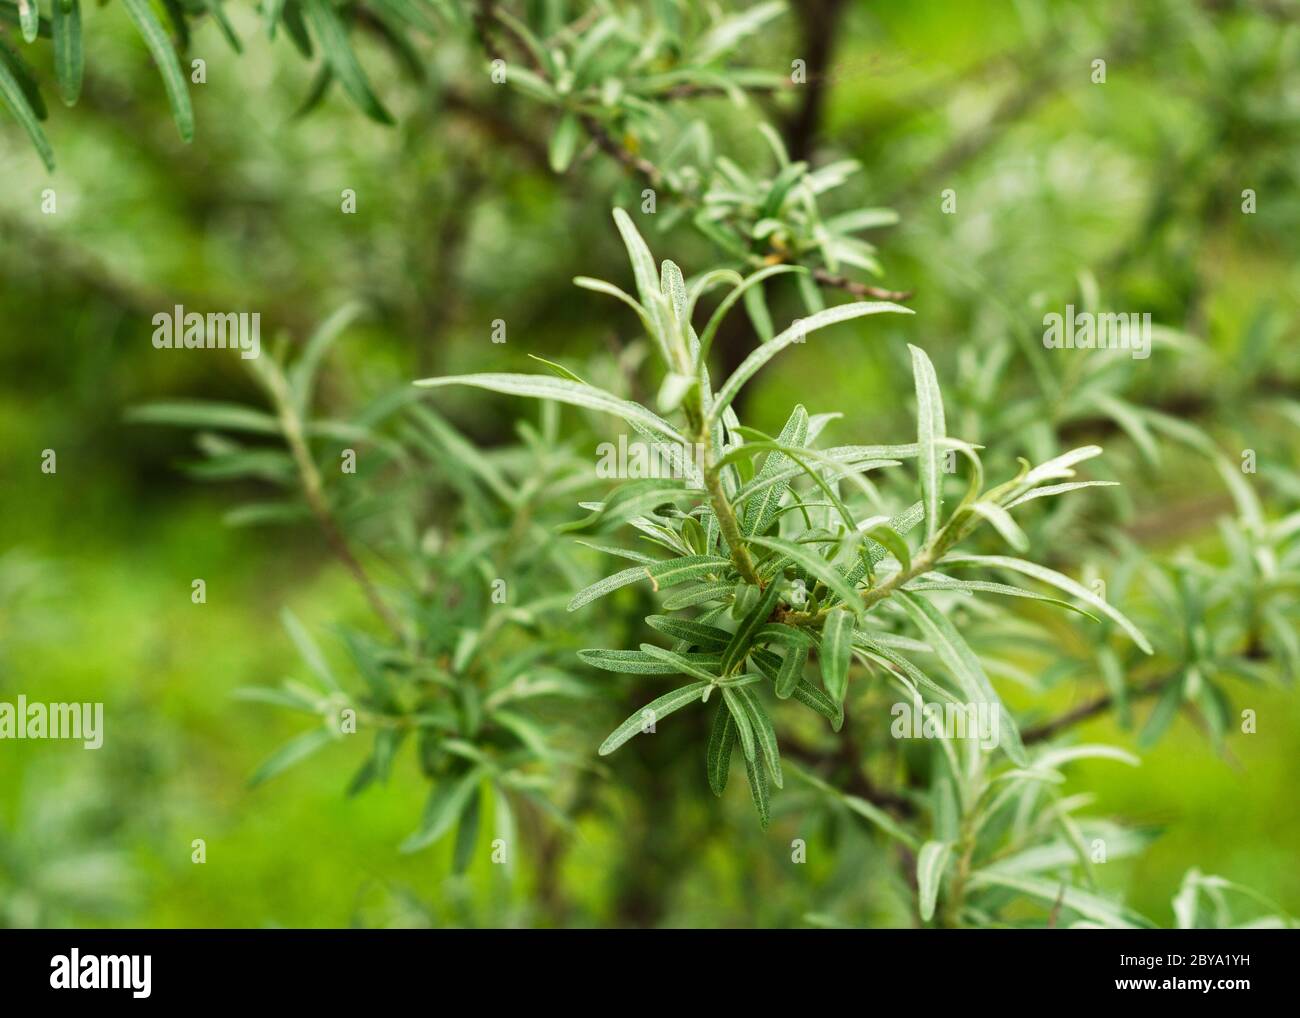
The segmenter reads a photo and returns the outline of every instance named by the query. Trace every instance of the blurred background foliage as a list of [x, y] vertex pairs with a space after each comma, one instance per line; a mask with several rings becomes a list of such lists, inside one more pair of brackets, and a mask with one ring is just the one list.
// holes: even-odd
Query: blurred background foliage
[[[625, 309], [573, 290], [577, 274], [627, 282], [624, 255], [607, 217], [610, 204], [638, 207], [645, 181], [584, 137], [563, 174], [551, 170], [557, 115], [531, 96], [490, 83], [470, 25], [447, 22], [399, 50], [353, 6], [353, 45], [395, 126], [367, 120], [335, 85], [303, 116], [317, 70], [251, 6], [223, 5], [244, 52], [236, 53], [210, 16], [195, 15], [180, 66], [205, 59], [207, 82], [191, 86], [196, 142], [181, 142], [149, 52], [117, 3], [85, 8], [86, 71], [81, 101], [69, 110], [53, 99], [45, 128], [58, 163], [49, 174], [15, 121], [0, 121], [0, 387], [0, 696], [106, 702], [107, 742], [93, 754], [57, 742], [0, 745], [0, 922], [17, 925], [664, 924], [676, 925], [907, 924], [914, 921], [891, 848], [850, 816], [801, 811], [816, 793], [787, 788], [772, 830], [760, 832], [736, 788], [720, 804], [705, 792], [692, 732], [670, 727], [579, 788], [598, 803], [568, 830], [523, 817], [548, 863], [504, 872], [483, 854], [454, 876], [450, 843], [399, 855], [427, 789], [409, 759], [396, 766], [386, 791], [343, 797], [365, 751], [338, 746], [250, 791], [248, 777], [300, 724], [232, 694], [302, 670], [278, 617], [288, 607], [341, 663], [332, 625], [368, 622], [365, 600], [310, 527], [226, 527], [223, 515], [265, 488], [194, 485], [177, 467], [197, 460], [192, 435], [126, 421], [126, 409], [151, 400], [189, 397], [258, 402], [255, 386], [233, 356], [153, 350], [151, 316], [171, 308], [260, 311], [265, 345], [281, 334], [295, 347], [347, 300], [365, 306], [322, 370], [317, 405], [341, 415], [418, 376], [465, 371], [530, 370], [529, 352], [635, 389], [640, 351]], [[1156, 553], [1222, 555], [1215, 523], [1233, 504], [1206, 460], [1123, 409], [1148, 406], [1207, 431], [1231, 460], [1255, 448], [1270, 508], [1296, 506], [1300, 380], [1296, 314], [1300, 283], [1300, 9], [1288, 1], [893, 5], [819, 0], [780, 13], [743, 41], [739, 64], [781, 78], [806, 59], [808, 85], [673, 100], [709, 126], [716, 150], [753, 175], [770, 176], [773, 154], [756, 124], [775, 122], [792, 156], [820, 167], [848, 156], [862, 165], [829, 199], [832, 209], [895, 208], [899, 222], [870, 231], [885, 288], [911, 292], [915, 318], [882, 334], [845, 325], [790, 353], [747, 393], [746, 421], [774, 435], [794, 401], [845, 414], [836, 431], [853, 441], [904, 442], [912, 434], [904, 339], [926, 346], [949, 396], [952, 434], [1029, 456], [1043, 437], [1007, 409], [1008, 393], [1032, 405], [1042, 314], [1066, 304], [1150, 312], [1178, 346], [1119, 366], [1120, 380], [1049, 405], [1057, 433], [1107, 446], [1106, 469], [1125, 479], [1034, 542], [1070, 562], [1081, 545], [1120, 534]], [[1191, 867], [1250, 886], [1294, 915], [1300, 908], [1300, 822], [1289, 780], [1300, 765], [1300, 705], [1290, 688], [1250, 686], [1259, 732], [1214, 750], [1190, 711], [1132, 769], [1088, 761], [1071, 771], [1066, 791], [1095, 794], [1094, 814], [1162, 832], [1133, 857], [1099, 867], [1098, 883], [1162, 925], [1176, 921], [1171, 903]], [[535, 408], [456, 395], [437, 404], [475, 444], [499, 448]], [[716, 248], [661, 200], [662, 233], [642, 218], [652, 248], [694, 272], [714, 265]], [[618, 635], [650, 600], [629, 592], [575, 622]], [[1079, 736], [1134, 749], [1140, 735], [1101, 714]], [[802, 314], [801, 294], [778, 279], [767, 291], [774, 321]], [[658, 159], [673, 143], [633, 124], [619, 141]], [[1090, 699], [1079, 681], [1049, 686], [1049, 715]], [[747, 325], [718, 340], [724, 362], [757, 341]], [[521, 4], [534, 19], [564, 18], [566, 4]], [[22, 50], [39, 77], [52, 82], [48, 52]], [[793, 837], [809, 842], [807, 865], [790, 865]], [[190, 603], [191, 580], [207, 580], [207, 604]], [[38, 469], [45, 448], [58, 451], [57, 475]], [[1053, 664], [1002, 649], [1023, 670]], [[190, 862], [192, 839], [206, 839], [207, 863]], [[506, 320], [508, 342], [491, 342], [493, 320]], [[627, 710], [592, 706], [611, 727]], [[1244, 189], [1256, 192], [1257, 213], [1241, 213]], [[1107, 60], [1105, 84], [1092, 82], [1093, 60]], [[356, 214], [341, 212], [344, 188], [356, 193]], [[58, 212], [41, 213], [47, 187]]]

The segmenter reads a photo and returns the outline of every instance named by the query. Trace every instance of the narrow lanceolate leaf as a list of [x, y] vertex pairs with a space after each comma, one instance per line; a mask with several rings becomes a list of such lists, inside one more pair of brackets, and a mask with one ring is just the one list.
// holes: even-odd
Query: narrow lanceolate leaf
[[1015, 550], [1023, 552], [1029, 549], [1029, 539], [1005, 509], [991, 502], [977, 501], [971, 504], [970, 509], [988, 521]]
[[756, 739], [751, 721], [740, 694], [743, 691], [724, 686], [722, 690], [726, 705], [731, 713], [744, 754], [747, 761], [754, 761], [756, 754]]
[[310, 730], [292, 739], [275, 752], [257, 769], [249, 780], [249, 787], [255, 787], [275, 776], [317, 751], [332, 741], [334, 737], [331, 728], [319, 727]]
[[917, 427], [919, 454], [920, 485], [925, 514], [927, 540], [933, 537], [939, 528], [941, 509], [943, 476], [941, 459], [943, 454], [940, 441], [945, 437], [944, 410], [934, 369], [927, 355], [917, 347], [909, 345], [911, 351], [917, 404]]
[[[616, 673], [665, 675], [683, 672], [680, 661], [661, 658], [641, 650], [585, 649], [578, 652], [580, 659], [593, 667]], [[712, 673], [720, 667], [721, 653], [688, 653], [676, 656], [685, 660], [690, 665]]]
[[951, 843], [931, 840], [922, 846], [917, 858], [917, 878], [920, 916], [923, 921], [929, 921], [933, 917], [942, 876], [951, 852]]
[[737, 695], [747, 712], [755, 738], [773, 782], [779, 788], [783, 788], [783, 781], [778, 744], [774, 728], [770, 718], [753, 688], [748, 686], [737, 689]]
[[[18, 7], [21, 30], [24, 41], [29, 44], [35, 41], [39, 32], [40, 22], [39, 9], [36, 0], [16, 0]], [[58, 0], [54, 0], [57, 6]]]
[[788, 558], [799, 568], [824, 584], [845, 602], [845, 606], [856, 612], [860, 607], [860, 601], [853, 588], [833, 565], [805, 547], [779, 538], [755, 536], [750, 538], [750, 543], [779, 553]]
[[838, 704], [842, 704], [845, 697], [853, 636], [853, 617], [843, 607], [830, 610], [823, 627], [820, 654], [820, 660], [823, 683], [829, 696]]
[[808, 650], [805, 646], [791, 645], [788, 650], [783, 660], [775, 682], [775, 691], [777, 696], [782, 699], [788, 698], [794, 693], [803, 673], [807, 658]]
[[188, 143], [193, 140], [194, 118], [185, 80], [176, 54], [165, 31], [150, 8], [148, 0], [122, 0], [129, 15], [143, 38], [162, 77], [175, 122], [182, 140]]
[[725, 789], [729, 775], [731, 753], [736, 740], [736, 728], [729, 709], [725, 703], [719, 703], [714, 718], [706, 753], [706, 762], [709, 784], [715, 795], [721, 796]]
[[24, 88], [19, 76], [21, 70], [17, 64], [17, 59], [0, 41], [0, 96], [27, 133], [47, 169], [53, 173], [55, 166], [53, 151], [39, 123], [40, 115]]
[[438, 387], [454, 385], [470, 386], [506, 394], [526, 396], [565, 403], [611, 414], [631, 423], [635, 422], [656, 433], [683, 445], [687, 444], [681, 434], [666, 421], [639, 404], [618, 397], [598, 388], [564, 379], [536, 375], [505, 373], [485, 373], [480, 374], [421, 379], [413, 384], [424, 387]]
[[979, 870], [971, 876], [968, 886], [973, 889], [992, 888], [1014, 891], [1035, 899], [1046, 907], [1054, 908], [1059, 904], [1085, 918], [1109, 928], [1149, 928], [1154, 925], [1143, 916], [1097, 895], [1065, 885], [1059, 881], [1004, 873], [993, 869]]
[[783, 583], [778, 576], [771, 581], [751, 611], [745, 615], [725, 650], [723, 654], [722, 663], [723, 675], [730, 674], [744, 658], [760, 628], [764, 626], [777, 602]]
[[1037, 564], [1006, 556], [992, 556], [961, 554], [951, 554], [944, 557], [942, 565], [980, 565], [1011, 570], [1056, 587], [1089, 605], [1119, 625], [1145, 654], [1153, 654], [1153, 648], [1139, 629], [1124, 615], [1095, 593], [1065, 575]]
[[575, 113], [567, 112], [560, 120], [551, 137], [548, 150], [549, 161], [552, 171], [563, 174], [571, 163], [581, 136], [581, 128]]
[[382, 123], [393, 124], [393, 118], [376, 97], [348, 39], [347, 31], [329, 0], [303, 0], [303, 8], [320, 45], [325, 59], [347, 94], [368, 117]]
[[799, 678], [796, 682], [792, 695], [794, 699], [830, 720], [834, 731], [838, 732], [843, 725], [843, 712], [842, 707], [829, 698], [824, 692], [805, 679]]
[[682, 707], [701, 698], [704, 690], [709, 687], [709, 683], [701, 681], [681, 687], [656, 699], [628, 718], [603, 742], [598, 751], [601, 756], [610, 754], [639, 733], [650, 730], [661, 720]]
[[409, 853], [417, 851], [433, 843], [443, 836], [460, 817], [483, 775], [482, 769], [476, 767], [458, 779], [440, 782], [432, 791], [427, 802], [419, 827], [399, 847], [400, 852]]
[[[789, 481], [770, 485], [763, 490], [750, 501], [745, 512], [744, 533], [748, 535], [763, 533], [775, 518], [783, 497], [789, 486]], [[801, 449], [807, 441], [808, 425], [808, 415], [804, 406], [798, 405], [778, 436], [777, 444]], [[778, 451], [771, 451], [754, 481], [760, 483], [781, 473], [783, 469], [791, 467], [795, 464], [788, 456]]]
[[732, 634], [720, 628], [695, 621], [660, 615], [652, 615], [645, 618], [648, 625], [668, 636], [708, 650], [722, 650], [730, 642]]
[[62, 99], [69, 106], [75, 105], [81, 90], [84, 64], [81, 28], [80, 0], [53, 0], [52, 7], [53, 41], [56, 74]]
[[654, 646], [650, 644], [642, 644], [640, 648], [642, 652], [665, 663], [674, 665], [679, 672], [713, 684], [719, 677], [716, 671], [691, 661], [686, 655]]
[[627, 213], [622, 208], [614, 208], [612, 214], [630, 258], [641, 302], [649, 308], [653, 296], [659, 293], [659, 274], [656, 270], [654, 259], [641, 235]]
[[947, 617], [925, 598], [897, 591], [894, 597], [905, 609], [960, 687], [969, 704], [983, 703], [995, 706], [999, 711], [999, 745], [1015, 763], [1024, 766], [1028, 761], [1016, 724], [1002, 703], [975, 654]]
[[765, 830], [770, 822], [770, 810], [768, 781], [766, 771], [758, 765], [756, 761], [747, 757], [745, 761], [746, 771], [753, 801], [759, 816], [761, 828]]
[[648, 566], [638, 565], [604, 578], [576, 594], [570, 601], [567, 607], [569, 611], [573, 611], [615, 590], [641, 580], [649, 580], [659, 589], [706, 575], [723, 571], [730, 565], [728, 560], [710, 556], [687, 556], [676, 559], [671, 559]]
[[884, 312], [913, 313], [911, 309], [889, 302], [857, 302], [836, 306], [799, 320], [769, 341], [759, 346], [750, 354], [727, 380], [719, 392], [710, 408], [710, 422], [717, 419], [724, 409], [730, 406], [739, 391], [753, 375], [777, 354], [793, 343], [801, 343], [812, 332], [833, 324], [855, 318]]

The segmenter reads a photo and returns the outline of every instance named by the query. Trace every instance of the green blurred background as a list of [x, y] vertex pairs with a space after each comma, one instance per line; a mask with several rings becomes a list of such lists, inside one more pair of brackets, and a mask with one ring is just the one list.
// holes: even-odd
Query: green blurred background
[[[299, 722], [230, 697], [237, 687], [273, 682], [299, 668], [277, 616], [287, 605], [312, 628], [365, 614], [364, 602], [310, 531], [226, 528], [221, 517], [242, 492], [192, 483], [177, 468], [193, 456], [187, 435], [125, 423], [128, 406], [170, 396], [247, 399], [252, 387], [231, 357], [170, 355], [150, 347], [151, 315], [172, 306], [260, 310], [265, 344], [280, 330], [296, 341], [349, 297], [371, 307], [333, 361], [325, 395], [372, 394], [420, 375], [459, 370], [525, 370], [524, 355], [590, 358], [630, 325], [612, 309], [575, 297], [574, 274], [623, 279], [624, 263], [607, 209], [630, 185], [599, 162], [557, 180], [538, 160], [533, 139], [511, 138], [445, 104], [440, 87], [470, 75], [459, 45], [422, 49], [430, 76], [415, 82], [384, 51], [362, 48], [368, 70], [400, 124], [391, 130], [366, 121], [336, 93], [305, 118], [294, 119], [312, 76], [282, 37], [270, 44], [251, 10], [231, 10], [247, 51], [234, 55], [211, 23], [195, 34], [190, 54], [208, 60], [207, 84], [192, 86], [199, 134], [191, 147], [177, 140], [153, 65], [116, 5], [88, 10], [86, 99], [47, 122], [60, 169], [48, 176], [11, 119], [0, 124], [0, 697], [106, 702], [107, 742], [97, 753], [54, 742], [0, 744], [0, 914], [10, 923], [171, 926], [529, 924], [536, 888], [485, 863], [450, 878], [450, 845], [398, 855], [427, 788], [408, 763], [383, 792], [344, 799], [362, 748], [336, 748], [250, 792], [247, 777]], [[1000, 327], [999, 313], [1072, 293], [1080, 270], [1094, 270], [1108, 299], [1196, 335], [1229, 365], [1253, 322], [1295, 341], [1300, 274], [1300, 40], [1292, 5], [1154, 4], [1139, 18], [1118, 4], [1078, 7], [1077, 30], [1043, 46], [1039, 4], [839, 4], [828, 91], [809, 150], [859, 158], [858, 198], [899, 209], [901, 225], [877, 235], [888, 286], [916, 290], [912, 331], [955, 379], [958, 347]], [[585, 819], [561, 877], [574, 924], [783, 925], [842, 908], [847, 885], [863, 916], [888, 924], [887, 860], [864, 832], [791, 868], [788, 839], [761, 834], [735, 788], [721, 809], [698, 786], [665, 789], [661, 810]], [[1102, 881], [1161, 924], [1189, 866], [1235, 879], [1300, 912], [1300, 814], [1291, 780], [1300, 772], [1300, 704], [1288, 689], [1252, 690], [1261, 730], [1219, 757], [1185, 718], [1134, 770], [1097, 761], [1071, 772], [1071, 785], [1097, 794], [1096, 812], [1166, 831], [1142, 856], [1103, 867]], [[891, 442], [907, 434], [907, 411], [882, 379], [900, 351], [846, 327], [794, 353], [750, 395], [753, 424], [774, 431], [797, 395], [815, 392], [814, 411], [844, 409], [849, 429]], [[720, 98], [699, 105], [744, 161], [763, 158], [751, 126]], [[628, 841], [652, 842], [662, 824], [692, 847], [670, 874], [627, 854]], [[803, 44], [791, 18], [754, 44], [752, 63], [784, 69]], [[487, 444], [507, 434], [508, 417], [447, 399], [460, 427]], [[650, 243], [693, 270], [708, 256], [700, 239], [683, 230]], [[1161, 500], [1195, 495], [1198, 479], [1175, 461], [1158, 481]], [[1151, 388], [1217, 392], [1222, 374], [1151, 380]], [[1081, 734], [1132, 748], [1134, 736], [1099, 720]], [[491, 344], [490, 321], [509, 318], [511, 342]], [[628, 885], [661, 888], [650, 915]], [[1258, 191], [1259, 215], [1239, 214], [1242, 188]], [[956, 189], [960, 215], [941, 215], [939, 192]], [[1109, 60], [1105, 85], [1088, 80], [1095, 57]], [[357, 215], [339, 213], [342, 189], [356, 190]], [[192, 579], [207, 580], [207, 604], [190, 603]], [[57, 475], [39, 471], [45, 448], [57, 450]], [[207, 863], [190, 862], [194, 838], [206, 839]], [[57, 193], [57, 214], [40, 212], [45, 188]], [[1212, 409], [1203, 425], [1230, 433]]]

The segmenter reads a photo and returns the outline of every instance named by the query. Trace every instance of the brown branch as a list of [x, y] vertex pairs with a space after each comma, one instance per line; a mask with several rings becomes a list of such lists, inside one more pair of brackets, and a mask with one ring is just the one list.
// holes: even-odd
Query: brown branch
[[908, 301], [913, 295], [913, 291], [896, 291], [877, 287], [850, 279], [841, 275], [835, 275], [823, 267], [817, 267], [812, 270], [812, 276], [822, 286], [843, 290], [853, 296], [892, 301]]
[[[1066, 729], [1105, 712], [1114, 705], [1115, 699], [1111, 693], [1083, 703], [1055, 718], [1023, 730], [1021, 734], [1022, 743], [1029, 744], [1045, 741]], [[1141, 699], [1160, 693], [1171, 680], [1169, 676], [1161, 676], [1149, 680], [1129, 690], [1127, 694], [1129, 699]]]

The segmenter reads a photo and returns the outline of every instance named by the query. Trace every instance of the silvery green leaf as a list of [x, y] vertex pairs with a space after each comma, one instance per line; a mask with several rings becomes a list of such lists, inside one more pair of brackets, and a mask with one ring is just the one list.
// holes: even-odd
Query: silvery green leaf
[[796, 683], [791, 695], [794, 699], [830, 720], [834, 731], [839, 731], [843, 723], [843, 712], [842, 707], [829, 698], [824, 692], [803, 678], [799, 678]]
[[985, 703], [996, 707], [1000, 714], [1000, 746], [1014, 762], [1022, 766], [1029, 763], [1016, 724], [994, 689], [977, 657], [946, 616], [923, 597], [896, 591], [894, 597], [904, 608], [961, 687], [968, 704]]
[[1029, 547], [1029, 539], [1004, 508], [991, 502], [983, 501], [976, 501], [969, 506], [970, 510], [986, 519], [1015, 550], [1025, 552]]
[[722, 690], [725, 703], [731, 714], [746, 760], [753, 761], [756, 755], [756, 740], [752, 723], [741, 696], [741, 691], [724, 686]]
[[641, 580], [650, 580], [658, 589], [713, 573], [719, 573], [730, 567], [729, 560], [708, 556], [686, 556], [662, 561], [649, 566], [638, 565], [604, 578], [574, 595], [568, 605], [568, 610], [573, 611], [619, 588]]
[[25, 71], [16, 54], [0, 40], [0, 96], [27, 133], [47, 169], [52, 173], [55, 165], [52, 149], [39, 123], [44, 111], [39, 104], [39, 92], [35, 93], [35, 104], [31, 90], [24, 88]]
[[952, 847], [951, 843], [930, 840], [923, 844], [917, 857], [917, 877], [920, 919], [928, 922], [933, 918], [938, 893], [943, 874], [950, 856]]
[[65, 104], [71, 106], [77, 102], [81, 91], [84, 65], [80, 4], [80, 0], [54, 0], [51, 6], [52, 16], [55, 68], [62, 98]]
[[611, 414], [631, 423], [635, 422], [682, 445], [687, 444], [682, 435], [667, 422], [641, 405], [618, 397], [601, 389], [569, 380], [536, 375], [505, 373], [484, 373], [472, 375], [450, 376], [418, 380], [413, 384], [429, 388], [456, 385], [470, 386], [506, 394], [527, 396], [565, 403]]
[[853, 588], [833, 565], [801, 545], [778, 538], [755, 536], [750, 539], [750, 543], [779, 553], [787, 558], [803, 571], [823, 583], [844, 601], [846, 607], [854, 611], [860, 611], [860, 600]]
[[[605, 671], [633, 674], [676, 674], [683, 670], [679, 662], [658, 657], [640, 650], [586, 649], [578, 651], [579, 658], [590, 665]], [[720, 665], [721, 653], [697, 654], [680, 654], [690, 665], [709, 671], [716, 670]]]
[[645, 729], [690, 703], [701, 698], [705, 689], [709, 688], [710, 683], [700, 681], [681, 687], [654, 700], [624, 721], [600, 746], [598, 752], [602, 756], [608, 755]]
[[715, 713], [706, 752], [706, 767], [710, 788], [719, 798], [725, 790], [729, 775], [731, 753], [737, 737], [735, 725], [729, 708], [725, 703], [719, 703]]
[[1063, 574], [1031, 562], [1005, 556], [993, 556], [950, 553], [943, 558], [941, 565], [979, 565], [995, 568], [1005, 568], [1052, 585], [1089, 605], [1119, 625], [1145, 654], [1152, 654], [1154, 650], [1146, 638], [1128, 618], [1096, 594]]
[[673, 638], [710, 650], [723, 650], [731, 640], [731, 634], [725, 630], [696, 621], [660, 615], [651, 615], [646, 618], [646, 623], [657, 630]]
[[448, 832], [453, 824], [459, 819], [484, 774], [483, 767], [475, 767], [457, 779], [446, 779], [438, 783], [431, 792], [417, 830], [401, 843], [399, 850], [404, 853], [416, 852], [435, 842]]
[[828, 613], [823, 626], [820, 653], [820, 660], [823, 683], [828, 695], [838, 704], [842, 704], [846, 693], [853, 638], [853, 617], [846, 609], [836, 607]]
[[917, 426], [919, 454], [920, 485], [925, 511], [927, 540], [934, 537], [939, 528], [941, 520], [943, 475], [941, 462], [943, 453], [941, 443], [946, 435], [943, 403], [933, 366], [928, 357], [920, 348], [910, 345], [917, 403]]
[[[743, 533], [750, 535], [764, 532], [774, 519], [789, 483], [775, 483], [763, 489], [761, 494], [750, 500], [745, 510]], [[779, 445], [801, 448], [806, 444], [808, 429], [808, 413], [802, 405], [797, 405], [776, 440]], [[755, 482], [760, 483], [777, 475], [793, 462], [784, 454], [775, 450], [768, 453], [762, 467], [755, 478]]]
[[778, 353], [794, 343], [801, 342], [811, 333], [827, 326], [863, 316], [889, 312], [913, 314], [911, 309], [889, 302], [857, 302], [836, 306], [799, 320], [771, 340], [760, 345], [743, 361], [718, 392], [710, 408], [711, 419], [716, 419], [725, 407], [729, 407], [744, 384]]
[[1131, 910], [1099, 896], [1078, 889], [1058, 881], [1005, 873], [990, 869], [976, 871], [969, 879], [968, 886], [972, 889], [992, 887], [1015, 891], [1037, 900], [1048, 907], [1055, 907], [1058, 901], [1065, 907], [1108, 928], [1151, 928], [1154, 924]]
[[783, 778], [777, 739], [771, 720], [751, 685], [737, 690], [736, 695], [746, 711], [758, 746], [773, 782], [777, 788], [783, 787]]
[[[176, 124], [182, 140], [188, 143], [193, 139], [194, 125], [193, 114], [186, 84], [176, 54], [166, 33], [152, 11], [147, 0], [122, 0], [130, 17], [135, 24], [161, 73]], [[309, 0], [316, 3], [324, 3], [324, 0]]]
[[281, 747], [259, 766], [247, 783], [251, 788], [261, 784], [299, 762], [335, 740], [335, 735], [332, 729], [322, 726], [307, 731], [295, 737]]

